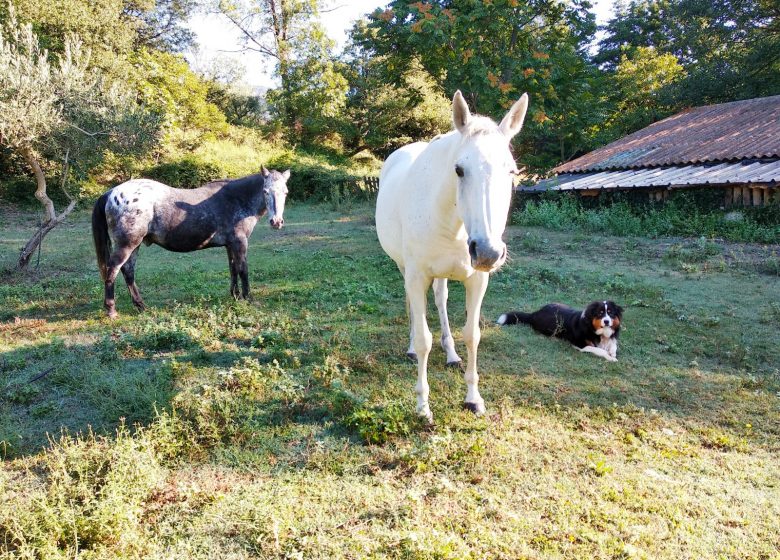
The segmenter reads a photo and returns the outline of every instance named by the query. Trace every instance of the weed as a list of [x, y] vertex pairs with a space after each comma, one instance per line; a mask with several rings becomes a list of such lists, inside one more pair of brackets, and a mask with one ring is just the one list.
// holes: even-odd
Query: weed
[[412, 431], [412, 426], [418, 423], [403, 406], [397, 403], [390, 403], [384, 406], [360, 406], [346, 418], [346, 425], [357, 431], [361, 439], [367, 444], [381, 444], [385, 443], [394, 436], [408, 435]]

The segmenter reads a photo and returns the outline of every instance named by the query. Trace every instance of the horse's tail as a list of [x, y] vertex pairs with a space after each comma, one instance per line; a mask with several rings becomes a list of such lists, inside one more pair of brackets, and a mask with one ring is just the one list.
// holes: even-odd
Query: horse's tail
[[105, 210], [107, 201], [109, 196], [110, 191], [103, 194], [97, 201], [94, 206], [92, 214], [92, 231], [98, 265], [102, 279], [105, 281], [107, 277], [107, 263], [110, 257], [111, 249], [111, 241], [108, 232], [108, 227]]
[[531, 323], [532, 314], [518, 311], [508, 312], [503, 314], [497, 319], [496, 323], [500, 325], [510, 325], [520, 323], [527, 324]]

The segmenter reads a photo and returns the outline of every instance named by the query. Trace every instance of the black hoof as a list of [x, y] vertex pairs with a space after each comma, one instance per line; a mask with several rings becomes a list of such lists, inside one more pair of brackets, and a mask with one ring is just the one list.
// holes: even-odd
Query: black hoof
[[450, 368], [463, 370], [463, 368], [462, 361], [458, 360], [458, 361], [447, 362], [446, 365], [447, 368]]
[[409, 359], [416, 362], [417, 361], [417, 357], [416, 353], [412, 352], [407, 352], [406, 355]]
[[463, 408], [471, 412], [476, 414], [478, 412], [478, 408], [476, 404], [477, 403], [472, 403], [464, 402], [463, 404]]

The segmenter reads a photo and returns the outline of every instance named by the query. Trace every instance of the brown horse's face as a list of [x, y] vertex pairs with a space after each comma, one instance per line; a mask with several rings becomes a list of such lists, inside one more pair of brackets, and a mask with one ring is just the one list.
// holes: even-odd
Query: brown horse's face
[[262, 168], [262, 171], [265, 181], [263, 189], [270, 226], [274, 229], [281, 229], [284, 224], [284, 220], [283, 216], [286, 198], [288, 191], [286, 183], [290, 176], [290, 169], [283, 172]]

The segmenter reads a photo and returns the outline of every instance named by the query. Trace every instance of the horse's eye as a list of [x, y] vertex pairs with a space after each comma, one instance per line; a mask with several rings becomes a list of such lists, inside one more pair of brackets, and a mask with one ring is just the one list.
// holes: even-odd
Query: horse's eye
[[455, 167], [455, 171], [457, 176], [462, 178], [464, 176], [464, 172], [463, 168], [459, 165], [456, 165]]

